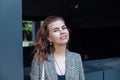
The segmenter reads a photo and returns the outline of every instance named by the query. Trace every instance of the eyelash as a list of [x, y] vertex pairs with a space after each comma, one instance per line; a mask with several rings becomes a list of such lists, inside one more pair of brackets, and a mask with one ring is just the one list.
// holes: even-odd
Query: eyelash
[[67, 29], [67, 27], [65, 26], [61, 29]]
[[59, 30], [57, 30], [52, 31], [55, 32]]

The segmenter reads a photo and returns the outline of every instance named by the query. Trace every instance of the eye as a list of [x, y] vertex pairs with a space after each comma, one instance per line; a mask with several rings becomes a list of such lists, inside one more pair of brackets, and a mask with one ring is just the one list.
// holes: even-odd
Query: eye
[[57, 32], [58, 30], [59, 29], [54, 29], [53, 32]]
[[62, 29], [66, 29], [68, 28], [64, 25], [63, 24]]

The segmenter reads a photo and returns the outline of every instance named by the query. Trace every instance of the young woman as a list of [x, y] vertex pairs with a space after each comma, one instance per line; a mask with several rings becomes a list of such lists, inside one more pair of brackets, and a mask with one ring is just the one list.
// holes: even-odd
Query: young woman
[[63, 18], [55, 16], [50, 16], [48, 17], [47, 17], [42, 25], [38, 31], [36, 39], [35, 49], [35, 53], [32, 61], [30, 77], [31, 77], [31, 80], [41, 80], [42, 73], [43, 69], [43, 65], [44, 65], [45, 79], [46, 80], [85, 80], [83, 68], [82, 62], [80, 54], [74, 52], [70, 52], [67, 48], [67, 44], [69, 40], [69, 31], [67, 27]]

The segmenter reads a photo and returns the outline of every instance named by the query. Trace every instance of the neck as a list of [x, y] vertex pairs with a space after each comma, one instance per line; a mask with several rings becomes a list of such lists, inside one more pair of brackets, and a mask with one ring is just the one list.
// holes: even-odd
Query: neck
[[65, 57], [66, 49], [66, 45], [62, 46], [55, 46], [54, 56], [57, 57], [61, 58], [59, 57]]
[[54, 58], [55, 66], [57, 74], [64, 75], [65, 73], [65, 57], [66, 49], [66, 45], [58, 46], [57, 45], [53, 47], [55, 47], [54, 56]]

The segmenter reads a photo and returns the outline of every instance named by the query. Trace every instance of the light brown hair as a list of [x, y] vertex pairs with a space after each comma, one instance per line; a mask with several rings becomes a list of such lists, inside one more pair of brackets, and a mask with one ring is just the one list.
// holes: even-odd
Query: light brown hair
[[55, 49], [54, 46], [55, 45], [50, 45], [50, 43], [48, 39], [49, 33], [48, 27], [50, 23], [54, 22], [58, 20], [60, 20], [64, 21], [65, 20], [61, 17], [55, 16], [50, 16], [46, 18], [43, 23], [39, 30], [37, 32], [36, 38], [35, 49], [34, 50], [35, 56], [34, 56], [37, 61], [42, 62], [45, 60], [48, 60], [48, 54], [53, 53]]

